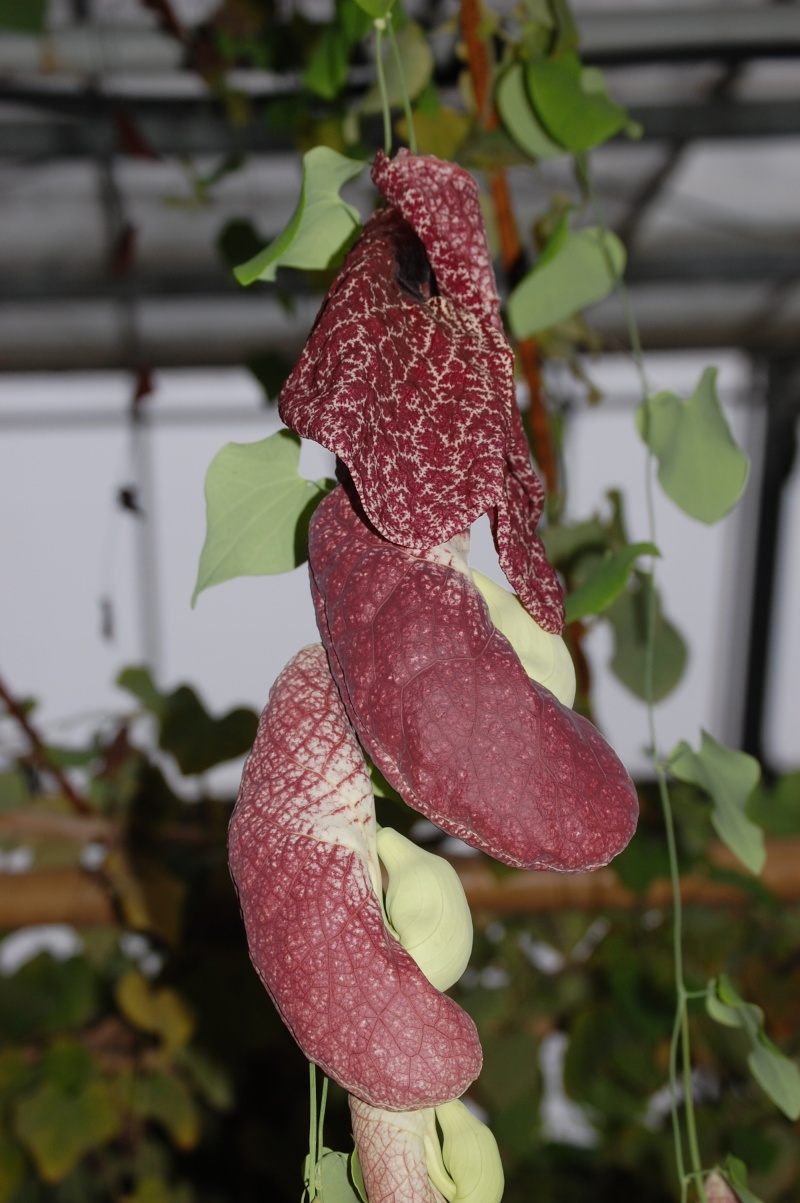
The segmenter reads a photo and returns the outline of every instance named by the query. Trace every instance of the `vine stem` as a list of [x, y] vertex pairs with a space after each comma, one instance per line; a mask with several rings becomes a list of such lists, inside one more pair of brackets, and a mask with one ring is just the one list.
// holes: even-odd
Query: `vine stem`
[[[654, 706], [654, 660], [657, 623], [656, 590], [656, 557], [650, 557], [647, 579], [647, 599], [645, 665], [645, 699], [651, 758], [656, 775], [666, 834], [673, 902], [673, 960], [676, 995], [676, 1007], [670, 1048], [669, 1071], [670, 1104], [676, 1163], [680, 1184], [681, 1203], [686, 1203], [689, 1179], [694, 1180], [700, 1203], [708, 1203], [703, 1177], [692, 1088], [691, 1048], [683, 954], [683, 911], [674, 817], [664, 765], [659, 756]], [[639, 377], [647, 422], [649, 418], [649, 403], [652, 392], [647, 375], [639, 332], [626, 286], [604, 245], [605, 256], [623, 311], [633, 358]], [[648, 447], [645, 466], [645, 486], [648, 539], [657, 546], [654, 488], [654, 457]], [[602, 231], [607, 228], [586, 155], [578, 157], [578, 171]], [[679, 1051], [680, 1055], [686, 1139], [692, 1174], [686, 1175], [677, 1092]]]
[[386, 29], [387, 23], [385, 18], [376, 18], [374, 22], [375, 36], [376, 73], [382, 108], [384, 139], [384, 151], [387, 156], [391, 154], [392, 138], [390, 110], [383, 63], [383, 37]]
[[405, 80], [405, 75], [390, 12], [386, 19], [390, 41], [400, 84], [404, 115], [406, 120], [409, 148], [412, 154], [417, 154], [417, 145], [415, 128], [410, 99]]
[[308, 1197], [309, 1203], [313, 1203], [317, 1196], [316, 1189], [316, 1167], [318, 1154], [317, 1145], [318, 1126], [317, 1115], [316, 1066], [309, 1060], [309, 1082], [310, 1090], [309, 1123]]

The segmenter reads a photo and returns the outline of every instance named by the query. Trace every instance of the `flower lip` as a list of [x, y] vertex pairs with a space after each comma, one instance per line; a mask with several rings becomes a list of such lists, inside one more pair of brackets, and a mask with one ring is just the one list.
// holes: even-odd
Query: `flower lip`
[[470, 174], [455, 164], [428, 155], [414, 154], [402, 147], [391, 160], [382, 150], [377, 152], [371, 178], [388, 202], [399, 210], [423, 243], [443, 296], [459, 302], [480, 318], [501, 330], [500, 305], [476, 183]]

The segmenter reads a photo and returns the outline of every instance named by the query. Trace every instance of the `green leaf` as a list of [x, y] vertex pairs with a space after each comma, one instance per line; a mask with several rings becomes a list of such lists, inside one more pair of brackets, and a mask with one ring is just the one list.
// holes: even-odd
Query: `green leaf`
[[596, 563], [587, 579], [566, 598], [566, 622], [569, 623], [585, 617], [603, 612], [624, 590], [635, 561], [642, 555], [661, 556], [658, 548], [650, 542], [641, 542], [628, 546], [616, 553], [607, 552], [605, 556]]
[[177, 1058], [181, 1066], [187, 1073], [196, 1087], [211, 1107], [220, 1111], [230, 1110], [234, 1106], [235, 1098], [229, 1072], [223, 1065], [195, 1047], [185, 1047], [179, 1050]]
[[315, 45], [303, 76], [303, 84], [323, 99], [330, 101], [338, 95], [346, 83], [351, 48], [351, 44], [343, 29], [335, 24], [325, 26]]
[[[556, 254], [548, 253], [549, 242], [535, 267], [510, 294], [508, 301], [508, 318], [514, 337], [523, 338], [549, 328], [570, 317], [578, 311], [601, 300], [613, 289], [625, 266], [625, 249], [616, 235], [599, 227], [590, 227], [568, 235]], [[555, 237], [563, 237], [557, 230]]]
[[350, 1173], [352, 1181], [363, 1203], [368, 1203], [365, 1185], [358, 1155], [358, 1151], [354, 1147], [350, 1161]]
[[0, 1203], [13, 1203], [16, 1192], [26, 1177], [26, 1160], [21, 1148], [4, 1132], [0, 1129]]
[[700, 751], [695, 753], [685, 741], [678, 744], [669, 756], [669, 769], [678, 779], [698, 786], [711, 796], [713, 806], [711, 819], [717, 834], [742, 863], [755, 875], [760, 875], [766, 856], [762, 829], [747, 817], [746, 804], [762, 774], [757, 760], [745, 753], [724, 747], [703, 730]]
[[658, 462], [658, 478], [666, 494], [691, 517], [708, 524], [715, 523], [728, 513], [740, 498], [748, 477], [748, 458], [733, 440], [716, 392], [717, 369], [707, 367], [690, 399], [684, 401], [674, 393], [666, 391], [655, 394], [638, 407], [636, 417], [638, 431]]
[[190, 1189], [185, 1185], [176, 1186], [153, 1174], [149, 1174], [140, 1178], [132, 1195], [126, 1197], [124, 1203], [192, 1203], [194, 1196]]
[[544, 160], [565, 154], [564, 148], [550, 139], [538, 119], [531, 105], [525, 82], [525, 69], [521, 63], [514, 63], [502, 75], [495, 89], [495, 104], [506, 130], [519, 147], [534, 160]]
[[[383, 49], [384, 71], [387, 99], [390, 108], [399, 108], [403, 105], [404, 87], [410, 100], [414, 100], [426, 87], [432, 78], [434, 67], [433, 54], [424, 32], [417, 23], [411, 22], [396, 33], [396, 39], [402, 70], [402, 75], [387, 39]], [[358, 106], [358, 112], [369, 114], [382, 112], [383, 103], [379, 87], [376, 83], [365, 94]]]
[[23, 1042], [40, 1034], [80, 1027], [94, 1017], [99, 1005], [95, 978], [86, 962], [81, 957], [72, 957], [60, 962], [47, 953], [42, 953], [27, 962], [10, 978], [4, 979], [0, 996], [0, 1030], [7, 1039]]
[[356, 0], [338, 0], [336, 17], [351, 44], [355, 44], [363, 39], [370, 31], [372, 27], [371, 14], [364, 9]]
[[245, 362], [245, 366], [257, 380], [263, 389], [267, 402], [276, 401], [285, 381], [292, 370], [293, 364], [290, 358], [276, 351], [270, 351], [251, 357]]
[[[414, 126], [419, 152], [432, 155], [444, 159], [453, 159], [464, 142], [470, 130], [471, 120], [465, 114], [446, 106], [439, 106], [435, 112], [424, 112], [417, 108], [413, 113]], [[398, 119], [396, 126], [399, 136], [408, 142], [408, 129], [406, 119], [403, 117]]]
[[264, 239], [257, 231], [252, 222], [241, 219], [234, 219], [225, 224], [217, 238], [217, 249], [225, 265], [233, 271], [238, 264], [259, 254], [263, 246]]
[[793, 1121], [800, 1119], [800, 1070], [794, 1062], [785, 1057], [766, 1035], [764, 1029], [764, 1014], [760, 1007], [742, 1000], [727, 977], [723, 975], [709, 982], [706, 995], [706, 1009], [711, 1018], [725, 1026], [744, 1029], [751, 1047], [748, 1057], [748, 1065], [756, 1081], [775, 1104]]
[[595, 516], [590, 519], [573, 525], [568, 525], [556, 522], [548, 523], [547, 528], [541, 534], [549, 562], [560, 570], [570, 569], [586, 554], [609, 550], [609, 530]]
[[158, 1122], [165, 1128], [174, 1144], [184, 1151], [195, 1147], [199, 1141], [201, 1129], [201, 1119], [198, 1107], [186, 1085], [173, 1074], [159, 1071], [123, 1074], [115, 1085], [120, 1104], [134, 1115]]
[[0, 0], [0, 29], [9, 30], [19, 33], [41, 34], [44, 30], [47, 7], [47, 0]]
[[360, 1203], [359, 1194], [351, 1182], [348, 1174], [349, 1156], [341, 1152], [327, 1151], [317, 1162], [315, 1172], [315, 1182], [320, 1203]]
[[738, 1196], [740, 1203], [762, 1203], [762, 1200], [749, 1189], [748, 1182], [747, 1169], [743, 1161], [729, 1153], [725, 1163], [725, 1175]]
[[120, 1116], [110, 1092], [104, 1083], [93, 1081], [77, 1090], [65, 1089], [55, 1081], [46, 1080], [37, 1089], [20, 1100], [14, 1110], [14, 1127], [16, 1134], [32, 1156], [39, 1174], [46, 1183], [60, 1182], [75, 1168], [86, 1153], [105, 1144], [117, 1135], [121, 1127]]
[[762, 828], [766, 834], [780, 836], [800, 835], [800, 771], [783, 775], [770, 787], [763, 784], [757, 789], [748, 801], [747, 812], [750, 818]]
[[575, 53], [566, 53], [557, 58], [543, 58], [532, 61], [526, 69], [526, 83], [533, 106], [545, 130], [556, 143], [574, 153], [586, 151], [610, 138], [629, 123], [626, 111], [608, 97], [602, 73], [595, 68], [585, 69]]
[[359, 7], [373, 19], [378, 19], [386, 17], [393, 6], [394, 0], [355, 0]]
[[155, 687], [148, 669], [143, 668], [126, 668], [117, 679], [118, 685], [135, 695], [160, 722], [159, 747], [173, 756], [184, 774], [202, 773], [218, 764], [224, 763], [247, 752], [254, 740], [258, 722], [258, 714], [246, 708], [237, 708], [218, 718], [210, 715], [193, 689], [183, 684], [169, 694], [163, 694]]
[[154, 987], [139, 971], [131, 970], [118, 980], [115, 990], [116, 1000], [121, 1012], [133, 1026], [158, 1036], [166, 1048], [177, 1050], [189, 1042], [194, 1029], [194, 1019], [187, 1005], [177, 992], [167, 987]]
[[56, 1039], [43, 1056], [42, 1070], [49, 1081], [65, 1091], [73, 1093], [82, 1090], [94, 1077], [94, 1068], [91, 1055], [83, 1045], [70, 1038]]
[[[615, 648], [610, 667], [619, 680], [639, 698], [646, 699], [646, 667], [651, 583], [646, 576], [635, 570], [632, 580], [632, 587], [621, 594], [607, 609], [604, 616], [612, 623], [615, 639]], [[670, 694], [682, 677], [688, 656], [686, 646], [680, 634], [661, 612], [659, 599], [656, 595], [656, 615], [654, 649], [652, 668], [652, 696], [656, 703]]]
[[293, 433], [283, 430], [259, 442], [248, 444], [228, 443], [216, 456], [209, 467], [206, 478], [207, 534], [201, 554], [192, 606], [203, 589], [239, 576], [275, 574], [290, 571], [306, 560], [308, 524], [313, 511], [334, 484], [324, 480], [310, 481], [299, 475], [300, 438]]
[[154, 684], [150, 671], [147, 667], [130, 667], [122, 670], [117, 679], [117, 685], [131, 693], [141, 701], [146, 710], [158, 718], [162, 717], [167, 707], [168, 701], [168, 696], [160, 692]]
[[301, 193], [297, 208], [283, 232], [262, 251], [235, 269], [234, 273], [240, 284], [248, 285], [259, 279], [275, 281], [278, 265], [307, 270], [324, 270], [334, 265], [338, 257], [360, 228], [360, 215], [356, 209], [342, 200], [338, 192], [345, 183], [361, 174], [368, 164], [345, 157], [327, 146], [317, 146], [304, 154]]
[[31, 795], [28, 783], [23, 773], [15, 769], [0, 773], [0, 810], [15, 809], [25, 806], [31, 801]]
[[97, 759], [100, 753], [96, 747], [72, 747], [48, 745], [46, 751], [48, 763], [58, 768], [84, 767]]

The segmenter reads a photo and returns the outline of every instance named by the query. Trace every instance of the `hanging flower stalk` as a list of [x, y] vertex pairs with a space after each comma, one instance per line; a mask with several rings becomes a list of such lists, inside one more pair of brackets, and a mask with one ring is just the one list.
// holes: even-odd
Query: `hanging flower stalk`
[[[442, 992], [463, 972], [471, 945], [471, 922], [458, 879], [396, 833], [378, 832], [362, 747], [411, 806], [446, 830], [510, 865], [578, 872], [607, 863], [631, 838], [638, 814], [634, 787], [616, 756], [592, 725], [571, 711], [575, 677], [563, 644], [563, 593], [536, 531], [544, 493], [531, 465], [515, 397], [512, 355], [502, 331], [498, 299], [474, 180], [454, 164], [400, 150], [394, 160], [378, 154], [372, 177], [388, 203], [370, 219], [334, 282], [279, 403], [285, 424], [336, 453], [340, 483], [314, 514], [308, 541], [311, 581], [322, 645], [304, 649], [291, 661], [272, 690], [244, 776], [231, 826], [230, 858], [254, 964], [287, 1025], [308, 1057], [350, 1092], [354, 1131], [370, 1203], [467, 1198], [493, 1203], [502, 1195], [502, 1173], [492, 1137], [457, 1101], [480, 1071], [481, 1052], [473, 1021]], [[488, 512], [501, 566], [516, 594], [485, 581], [468, 567], [469, 527]], [[390, 881], [383, 898], [381, 864]]]

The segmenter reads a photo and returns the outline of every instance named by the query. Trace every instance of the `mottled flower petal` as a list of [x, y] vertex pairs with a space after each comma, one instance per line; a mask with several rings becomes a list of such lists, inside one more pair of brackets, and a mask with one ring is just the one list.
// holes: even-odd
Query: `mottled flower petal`
[[488, 512], [501, 565], [521, 601], [544, 629], [559, 634], [564, 627], [561, 587], [535, 531], [545, 502], [542, 487], [531, 465], [515, 394], [512, 354], [495, 317], [496, 296], [490, 264], [479, 249], [471, 266], [470, 250], [486, 242], [477, 235], [479, 216], [474, 182], [459, 168], [420, 155], [376, 164], [377, 177], [415, 223], [417, 232], [394, 205], [372, 216], [332, 286], [302, 354], [281, 393], [279, 413], [288, 427], [332, 450], [346, 464], [368, 518], [383, 536], [403, 547], [430, 548], [446, 542]]
[[348, 1091], [379, 1107], [404, 1110], [435, 1105], [463, 1092], [481, 1070], [481, 1049], [473, 1021], [450, 999], [435, 989], [385, 926], [379, 899], [380, 873], [376, 852], [374, 804], [363, 756], [343, 708], [323, 648], [317, 644], [298, 653], [275, 682], [247, 763], [229, 834], [229, 862], [239, 895], [252, 960], [279, 1012], [305, 1054]]
[[529, 678], [508, 640], [493, 626], [484, 598], [464, 573], [389, 543], [370, 529], [341, 485], [320, 504], [312, 520], [309, 538], [309, 563], [319, 627], [340, 692], [364, 748], [407, 803], [450, 833], [512, 866], [577, 872], [604, 865], [626, 845], [635, 828], [638, 810], [635, 788], [617, 757], [593, 725], [558, 702], [548, 689]]
[[393, 159], [378, 150], [372, 172], [373, 181], [390, 204], [396, 207], [413, 228], [424, 245], [441, 295], [456, 301], [500, 329], [500, 306], [476, 181], [470, 174], [456, 164], [428, 155], [413, 154], [402, 147]]
[[350, 1096], [350, 1107], [354, 1138], [368, 1198], [371, 1203], [446, 1203], [445, 1199], [430, 1180], [426, 1155], [426, 1137], [436, 1139], [434, 1115], [433, 1110], [394, 1113], [372, 1107]]

